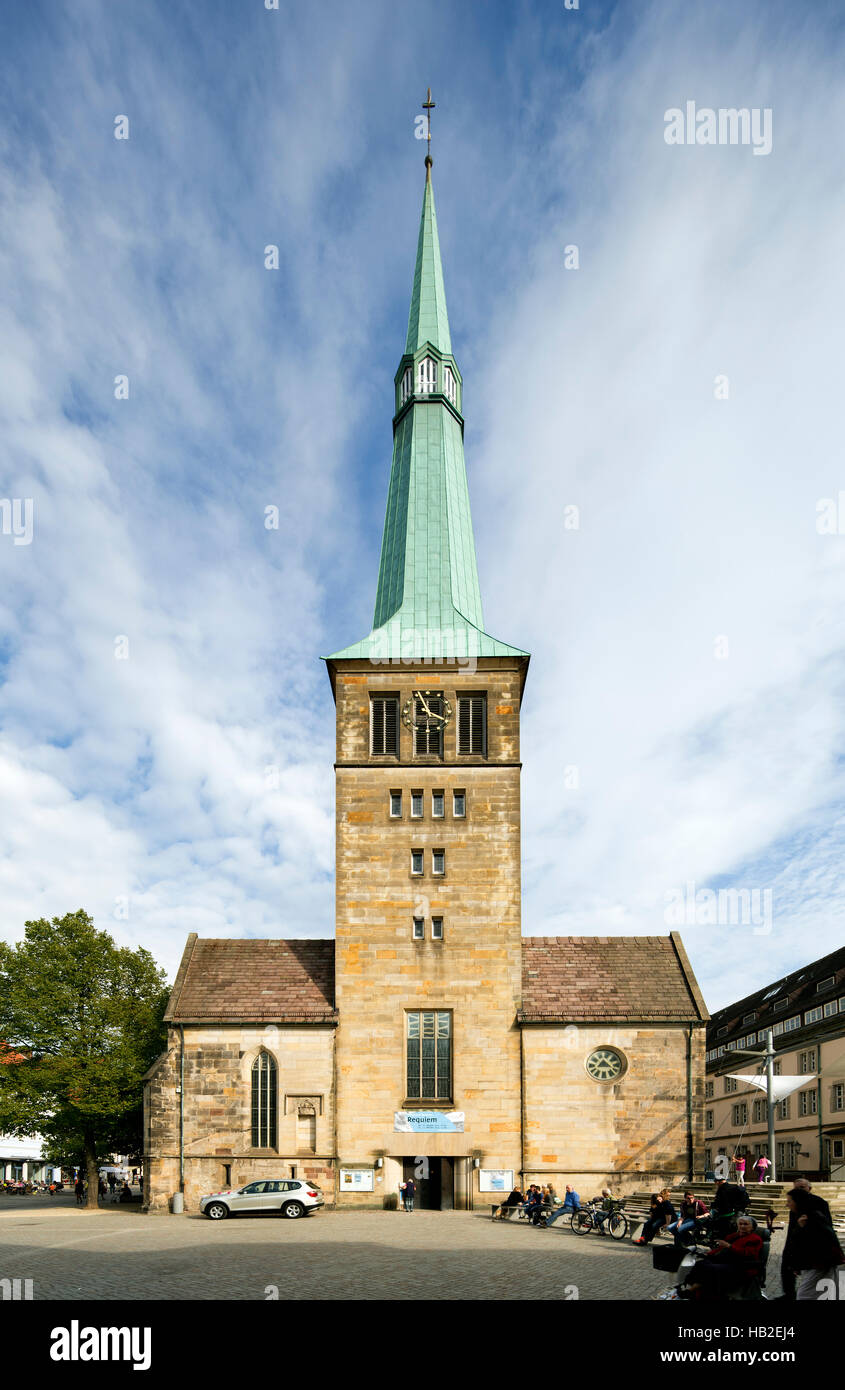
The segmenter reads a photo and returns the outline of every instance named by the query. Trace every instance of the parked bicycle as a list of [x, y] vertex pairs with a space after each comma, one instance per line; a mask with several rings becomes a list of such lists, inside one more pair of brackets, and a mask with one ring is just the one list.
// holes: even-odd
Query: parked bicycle
[[574, 1233], [584, 1235], [595, 1229], [601, 1233], [606, 1229], [613, 1239], [623, 1240], [628, 1231], [628, 1221], [623, 1211], [624, 1200], [614, 1201], [609, 1211], [601, 1210], [599, 1198], [587, 1203], [572, 1215], [570, 1224]]

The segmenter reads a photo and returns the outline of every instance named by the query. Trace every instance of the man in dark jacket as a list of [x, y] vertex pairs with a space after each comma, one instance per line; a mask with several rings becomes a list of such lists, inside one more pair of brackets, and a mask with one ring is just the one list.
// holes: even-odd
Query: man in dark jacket
[[721, 1235], [732, 1225], [734, 1216], [747, 1210], [750, 1200], [748, 1192], [745, 1188], [718, 1178], [711, 1211], [713, 1219], [712, 1230], [715, 1235]]
[[[796, 1270], [799, 1266], [796, 1261], [799, 1255], [800, 1231], [797, 1212], [790, 1210], [787, 1233], [781, 1261], [781, 1278], [784, 1299], [793, 1302], [796, 1298]], [[800, 1190], [807, 1194], [807, 1205], [809, 1209], [817, 1212], [823, 1217], [825, 1224], [832, 1227], [832, 1219], [828, 1203], [811, 1192], [811, 1183], [805, 1178], [794, 1178], [793, 1191]]]

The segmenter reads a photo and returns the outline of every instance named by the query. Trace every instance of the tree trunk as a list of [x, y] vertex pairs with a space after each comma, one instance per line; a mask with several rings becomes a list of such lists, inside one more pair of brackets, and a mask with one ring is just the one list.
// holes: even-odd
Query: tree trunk
[[87, 1210], [98, 1210], [98, 1196], [99, 1172], [93, 1136], [86, 1134], [84, 1138], [84, 1154], [88, 1186], [87, 1199]]

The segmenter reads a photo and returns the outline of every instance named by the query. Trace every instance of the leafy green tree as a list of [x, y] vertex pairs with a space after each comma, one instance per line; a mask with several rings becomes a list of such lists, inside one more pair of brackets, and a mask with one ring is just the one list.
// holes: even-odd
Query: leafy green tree
[[23, 1136], [36, 1131], [43, 1135], [50, 1153], [81, 1156], [88, 1178], [88, 1208], [97, 1208], [98, 1164], [121, 1147], [137, 1128], [144, 1073], [163, 1048], [166, 1036], [162, 1021], [167, 998], [166, 978], [147, 950], [118, 948], [107, 932], [96, 929], [91, 918], [82, 910], [58, 918], [26, 922], [24, 940], [14, 946], [0, 943], [0, 1038], [9, 1050], [24, 1059], [0, 1067], [0, 1131]]

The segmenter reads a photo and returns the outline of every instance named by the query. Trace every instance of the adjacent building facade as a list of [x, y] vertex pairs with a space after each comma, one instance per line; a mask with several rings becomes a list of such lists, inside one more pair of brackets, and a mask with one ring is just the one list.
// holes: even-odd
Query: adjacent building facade
[[682, 1176], [703, 1166], [700, 1127], [706, 1011], [678, 934], [652, 938], [523, 938], [521, 910], [520, 713], [529, 662], [528, 652], [488, 634], [483, 617], [463, 449], [463, 381], [451, 347], [429, 159], [406, 343], [395, 378], [394, 446], [373, 627], [367, 637], [325, 658], [336, 706], [336, 912], [334, 940], [202, 940], [190, 937], [168, 1009], [169, 1047], [146, 1078], [146, 1172], [148, 1205], [161, 1208], [181, 1189], [189, 1209], [204, 1192], [263, 1178], [308, 1177], [339, 1205], [380, 1205], [413, 1173], [423, 1206], [468, 1208], [519, 1182], [577, 1182], [582, 1192], [612, 1178], [622, 1188]]
[[[708, 1026], [705, 1095], [705, 1157], [709, 1169], [722, 1153], [732, 1159], [737, 1150], [749, 1155], [752, 1163], [762, 1155], [775, 1159], [778, 1179], [788, 1180], [800, 1175], [835, 1181], [845, 1181], [845, 951], [845, 947], [716, 1012]], [[742, 1052], [765, 1048], [767, 1031], [771, 1029], [776, 1050], [775, 1075], [807, 1079], [775, 1106], [775, 1155], [769, 1155], [767, 1100], [759, 1090], [735, 1078], [729, 1073], [752, 1074], [760, 1066]]]

